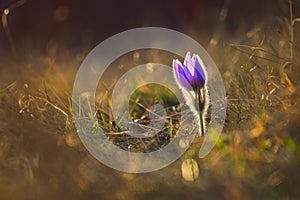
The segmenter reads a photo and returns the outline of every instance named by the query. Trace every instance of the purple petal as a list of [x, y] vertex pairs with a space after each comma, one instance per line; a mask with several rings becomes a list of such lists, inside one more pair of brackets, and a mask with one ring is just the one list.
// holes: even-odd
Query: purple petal
[[184, 66], [183, 69], [184, 74], [187, 80], [192, 87], [193, 88], [195, 88], [197, 85], [197, 81], [194, 77], [195, 73], [193, 75], [191, 72], [188, 67]]
[[194, 76], [194, 70], [195, 72], [194, 67], [193, 61], [191, 57], [190, 52], [187, 52], [186, 57], [185, 55], [184, 66], [187, 67], [190, 72], [191, 75]]
[[184, 64], [186, 67], [187, 63], [185, 62], [189, 61], [192, 61], [191, 58], [190, 52], [187, 52], [185, 57], [183, 65]]
[[194, 76], [200, 87], [203, 87], [206, 81], [206, 73], [203, 62], [202, 61], [198, 55], [194, 54], [192, 59], [194, 63], [195, 70], [195, 74]]
[[178, 59], [174, 60], [173, 61], [173, 66], [175, 73], [177, 79], [180, 84], [184, 87], [189, 90], [192, 90], [193, 89], [185, 74], [184, 69], [184, 68], [181, 63]]

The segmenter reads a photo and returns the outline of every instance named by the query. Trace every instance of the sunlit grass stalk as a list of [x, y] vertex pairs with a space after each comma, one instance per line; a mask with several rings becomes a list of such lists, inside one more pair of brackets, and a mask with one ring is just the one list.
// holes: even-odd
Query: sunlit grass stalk
[[170, 116], [169, 125], [170, 137], [170, 141], [172, 141], [173, 135], [173, 126], [172, 122], [173, 124], [172, 119]]
[[17, 53], [14, 42], [13, 38], [8, 25], [8, 21], [7, 18], [10, 13], [15, 9], [20, 6], [21, 6], [26, 3], [26, 0], [21, 0], [14, 3], [3, 11], [2, 16], [2, 26], [5, 32], [9, 42], [13, 56], [16, 56], [17, 54]]
[[294, 30], [293, 15], [293, 9], [292, 0], [289, 0], [289, 4], [290, 18], [290, 35], [291, 39], [290, 44], [290, 59], [293, 60], [293, 53], [294, 37]]
[[300, 18], [294, 18], [293, 15], [293, 7], [292, 0], [289, 0], [289, 4], [290, 20], [290, 38], [291, 36], [290, 41], [290, 59], [293, 60], [294, 54], [294, 27], [296, 22], [300, 22]]

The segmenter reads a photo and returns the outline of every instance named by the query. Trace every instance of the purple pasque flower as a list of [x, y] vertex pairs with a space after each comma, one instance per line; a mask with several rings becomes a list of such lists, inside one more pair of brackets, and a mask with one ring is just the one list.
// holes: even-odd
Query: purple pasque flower
[[205, 83], [206, 83], [207, 77], [203, 62], [197, 54], [193, 54], [192, 58], [189, 51], [188, 53], [187, 51], [183, 65], [182, 64], [178, 59], [174, 60], [173, 61], [173, 66], [175, 73], [175, 75], [180, 85], [189, 90], [193, 90], [195, 91], [200, 89], [204, 87]]
[[199, 129], [199, 133], [204, 135], [206, 132], [206, 125], [205, 118], [207, 111], [209, 100], [206, 84], [207, 80], [207, 75], [205, 67], [202, 61], [199, 56], [195, 54], [191, 57], [190, 52], [187, 52], [183, 64], [177, 59], [173, 61], [173, 66], [174, 76], [179, 87], [181, 89], [187, 105], [189, 106], [195, 117], [197, 125]]

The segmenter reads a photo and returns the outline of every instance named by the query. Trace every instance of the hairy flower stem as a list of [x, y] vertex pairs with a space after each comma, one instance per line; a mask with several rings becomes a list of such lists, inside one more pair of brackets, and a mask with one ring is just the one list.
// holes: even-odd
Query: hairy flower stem
[[201, 132], [202, 133], [199, 133], [204, 135], [205, 133], [204, 126], [205, 128], [204, 123], [205, 123], [203, 118], [205, 105], [205, 89], [203, 88], [196, 88], [195, 91], [195, 95], [196, 105], [197, 103], [199, 107], [199, 111], [198, 113], [199, 115], [200, 125], [199, 129], [200, 127]]

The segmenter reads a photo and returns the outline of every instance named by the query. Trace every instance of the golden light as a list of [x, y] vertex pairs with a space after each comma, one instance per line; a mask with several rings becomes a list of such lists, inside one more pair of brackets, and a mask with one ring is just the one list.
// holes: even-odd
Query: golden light
[[7, 7], [4, 11], [4, 14], [7, 15], [8, 15], [10, 11]]

